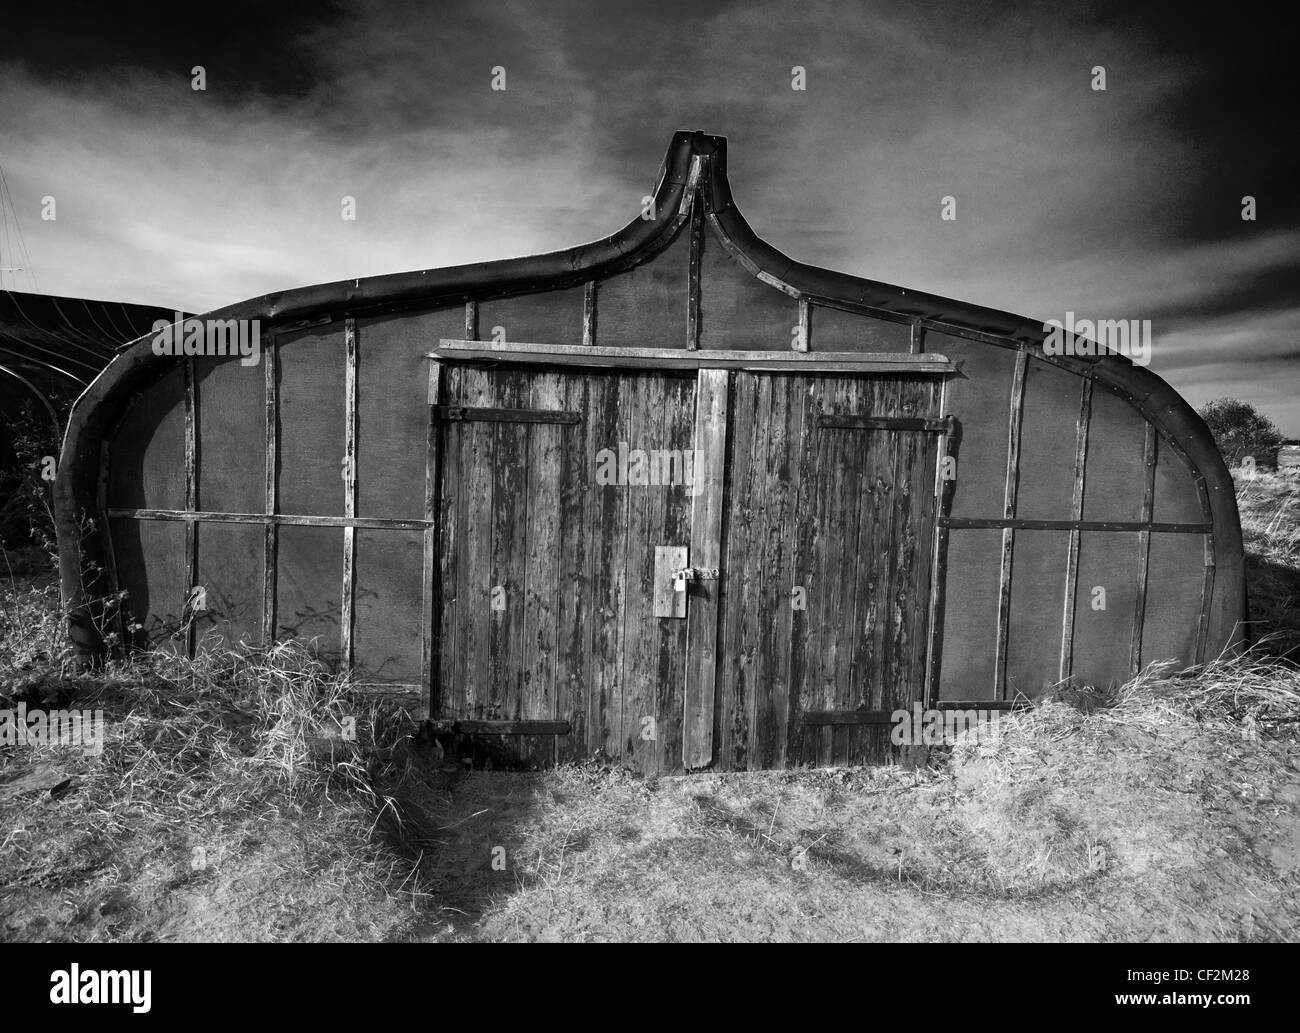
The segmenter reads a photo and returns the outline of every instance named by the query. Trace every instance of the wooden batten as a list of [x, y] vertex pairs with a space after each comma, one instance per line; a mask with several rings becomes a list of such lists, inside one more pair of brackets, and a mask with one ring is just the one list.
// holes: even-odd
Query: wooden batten
[[583, 422], [583, 414], [579, 411], [452, 405], [433, 405], [433, 418], [439, 422], [469, 421], [474, 422], [561, 424], [575, 424]]
[[1078, 567], [1085, 486], [1085, 473], [1092, 405], [1093, 377], [1089, 375], [1082, 377], [1080, 407], [1076, 425], [1076, 446], [1071, 515], [1075, 525], [1070, 529], [1063, 605], [1062, 630], [1058, 679], [1062, 682], [1071, 675], [1073, 664], [1073, 637], [1076, 612], [1076, 600], [1078, 577]]
[[[926, 666], [923, 692], [925, 704], [930, 708], [939, 704], [940, 682], [941, 675], [946, 581], [950, 530], [946, 522], [951, 512], [956, 483], [955, 478], [944, 478], [944, 470], [949, 458], [959, 463], [960, 439], [960, 423], [953, 418], [950, 431], [941, 436], [936, 456], [935, 479], [935, 497], [937, 501], [937, 513], [931, 567]], [[940, 388], [939, 413], [945, 414], [948, 398], [947, 381]]]
[[700, 369], [773, 370], [825, 373], [830, 372], [948, 374], [957, 372], [957, 368], [946, 356], [936, 353], [913, 355], [904, 353], [814, 352], [804, 355], [783, 351], [662, 349], [565, 345], [554, 344], [440, 339], [437, 350], [427, 354], [427, 358], [445, 361], [495, 362], [611, 368], [696, 370]]
[[270, 335], [263, 350], [265, 427], [265, 508], [263, 578], [262, 643], [268, 648], [275, 640], [278, 530], [273, 518], [278, 509], [277, 490], [278, 482], [277, 459], [278, 451], [277, 336]]
[[[703, 482], [699, 482], [700, 471], [696, 468], [697, 492], [693, 499], [690, 556], [692, 566], [711, 568], [721, 566], [722, 516], [726, 503], [724, 473], [728, 416], [729, 376], [726, 370], [703, 369], [698, 372], [696, 402], [695, 447], [704, 460]], [[713, 739], [720, 582], [704, 582], [688, 602], [687, 629], [687, 662], [683, 746], [683, 763], [688, 770], [706, 767], [713, 762]]]
[[986, 518], [944, 518], [943, 525], [956, 529], [988, 529], [1009, 528], [1017, 530], [1055, 530], [1088, 531], [1186, 533], [1199, 534], [1209, 533], [1212, 525], [1208, 523], [1180, 523], [1136, 521], [1016, 519]]
[[[357, 367], [358, 361], [355, 319], [349, 316], [345, 322], [346, 371], [345, 376], [344, 472], [344, 517], [350, 521], [356, 518], [357, 485], [356, 470], [357, 410]], [[355, 524], [349, 523], [344, 526], [344, 545], [340, 631], [340, 655], [344, 665], [351, 666], [354, 658], [353, 641], [355, 597]]]
[[808, 711], [801, 715], [800, 723], [805, 726], [844, 726], [867, 725], [887, 725], [891, 723], [893, 712], [888, 710], [861, 710], [825, 711]]
[[222, 522], [246, 524], [368, 528], [398, 530], [424, 530], [429, 522], [423, 519], [331, 516], [304, 514], [286, 514], [244, 513], [219, 511], [151, 509], [124, 507], [109, 507], [108, 512], [109, 517], [187, 522]]
[[481, 734], [523, 736], [536, 736], [540, 735], [559, 736], [568, 735], [571, 730], [570, 722], [562, 720], [497, 720], [438, 719], [424, 722], [429, 731], [439, 734]]
[[464, 322], [466, 340], [473, 341], [477, 340], [479, 335], [478, 326], [478, 302], [473, 299], [465, 301]]
[[439, 531], [437, 520], [440, 509], [438, 503], [440, 487], [441, 437], [440, 427], [433, 417], [433, 411], [442, 401], [442, 364], [432, 361], [429, 366], [427, 399], [430, 406], [430, 417], [427, 423], [425, 469], [424, 516], [428, 524], [423, 532], [422, 555], [421, 674], [420, 691], [422, 708], [428, 712], [436, 685], [436, 672], [439, 666], [439, 616], [442, 604], [440, 586], [437, 575]]
[[811, 347], [811, 301], [805, 296], [801, 296], [798, 302], [799, 333], [792, 341], [793, 350], [803, 352], [809, 351]]
[[[100, 457], [96, 499], [96, 511], [99, 516], [99, 524], [103, 550], [108, 592], [115, 594], [120, 591], [112, 533], [108, 517], [107, 494], [111, 460], [111, 443], [106, 440], [100, 443]], [[109, 626], [118, 633], [120, 643], [127, 645], [127, 631], [121, 604], [116, 604], [110, 618]]]
[[590, 348], [596, 344], [597, 328], [598, 282], [593, 280], [588, 282], [584, 285], [583, 306], [583, 346]]
[[919, 319], [912, 322], [911, 327], [911, 332], [909, 344], [909, 350], [911, 354], [920, 354], [924, 352], [924, 343], [925, 327]]
[[1214, 537], [1213, 533], [1207, 533], [1204, 538], [1204, 567], [1201, 594], [1201, 605], [1197, 635], [1195, 662], [1199, 664], [1205, 663], [1216, 572]]
[[702, 200], [697, 192], [693, 197], [690, 209], [688, 288], [687, 348], [692, 350], [699, 349], [701, 302], [701, 276], [704, 218]]
[[[1141, 668], [1142, 658], [1142, 640], [1144, 627], [1150, 548], [1150, 529], [1143, 529], [1139, 533], [1135, 597], [1129, 667], [1131, 676], [1136, 675]], [[1143, 523], [1150, 525], [1153, 517], [1156, 473], [1158, 457], [1158, 432], [1154, 424], [1147, 422], [1145, 426], [1143, 458], [1144, 484], [1141, 513]]]
[[[1016, 518], [1019, 477], [1020, 450], [1024, 408], [1025, 386], [1029, 355], [1027, 349], [1018, 352], [1014, 373], [1009, 410], [1008, 445], [1004, 491], [1004, 519], [1009, 522]], [[1008, 523], [1003, 527], [1000, 568], [996, 649], [994, 699], [1003, 699], [1005, 695], [1008, 638], [1010, 622], [1011, 588], [1015, 528]]]
[[829, 429], [872, 429], [892, 431], [914, 431], [950, 434], [956, 425], [952, 416], [937, 418], [822, 414], [817, 417], [817, 426]]
[[[197, 442], [197, 386], [193, 357], [187, 357], [183, 364], [184, 388], [184, 486], [186, 511], [192, 513], [198, 509]], [[187, 656], [194, 657], [196, 641], [194, 614], [192, 605], [193, 591], [197, 578], [197, 526], [194, 520], [185, 523], [185, 567], [186, 575], [184, 607], [186, 634], [185, 647]]]

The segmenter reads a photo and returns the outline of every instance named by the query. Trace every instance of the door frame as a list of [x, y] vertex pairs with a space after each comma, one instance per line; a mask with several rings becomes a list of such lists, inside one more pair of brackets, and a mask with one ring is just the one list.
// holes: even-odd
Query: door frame
[[[442, 492], [441, 422], [445, 363], [525, 364], [546, 367], [614, 369], [655, 372], [697, 370], [695, 441], [703, 462], [704, 486], [693, 498], [689, 555], [692, 566], [721, 566], [721, 526], [726, 486], [726, 455], [732, 370], [770, 372], [946, 375], [958, 372], [956, 364], [940, 353], [800, 352], [624, 348], [442, 339], [424, 358], [429, 359], [422, 629], [422, 708], [429, 713], [436, 688], [443, 587], [437, 578]], [[690, 772], [713, 764], [720, 582], [700, 582], [689, 595], [696, 605], [688, 605], [683, 724], [683, 765]], [[948, 534], [945, 518], [950, 509], [954, 480], [942, 478], [945, 456], [955, 456], [961, 429], [955, 418], [941, 416], [916, 426], [913, 418], [862, 417], [870, 427], [885, 427], [897, 418], [898, 428], [939, 433], [926, 655], [923, 696], [928, 707], [935, 695], [942, 631], [942, 601]], [[556, 721], [548, 732], [565, 735], [568, 723]], [[938, 411], [942, 413], [947, 393], [941, 389]]]

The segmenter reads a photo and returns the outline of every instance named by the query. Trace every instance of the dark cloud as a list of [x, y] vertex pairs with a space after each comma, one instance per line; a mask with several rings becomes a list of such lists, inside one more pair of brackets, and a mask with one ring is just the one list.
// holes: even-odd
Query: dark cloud
[[334, 0], [315, 0], [310, 4], [278, 4], [255, 0], [224, 0], [220, 3], [190, 4], [164, 0], [130, 0], [124, 3], [106, 3], [95, 0], [56, 0], [52, 3], [7, 5], [0, 40], [0, 61], [23, 63], [34, 77], [52, 84], [92, 85], [108, 78], [145, 76], [165, 80], [173, 77], [188, 90], [191, 68], [202, 64], [211, 74], [214, 91], [234, 102], [258, 93], [281, 98], [303, 98], [321, 85], [321, 61], [310, 43], [320, 33], [341, 24], [344, 8]]
[[[1300, 407], [1294, 351], [1300, 332], [1300, 198], [1294, 186], [1297, 168], [1295, 32], [1267, 7], [1239, 3], [1209, 11], [1163, 4], [1077, 3], [785, 2], [447, 0], [437, 3], [342, 0], [312, 5], [47, 4], [5, 13], [0, 52], [0, 151], [43, 289], [200, 309], [302, 283], [503, 257], [571, 245], [608, 233], [633, 217], [675, 129], [700, 129], [729, 136], [735, 196], [754, 227], [774, 245], [803, 260], [1036, 317], [1151, 318], [1156, 328], [1155, 368], [1191, 396], [1231, 391], [1269, 405], [1277, 422], [1300, 434]], [[59, 196], [57, 224], [35, 215], [43, 195]], [[358, 199], [356, 223], [338, 219], [343, 194]], [[958, 221], [939, 220], [940, 198], [957, 197]], [[192, 65], [207, 68], [208, 91], [190, 90]], [[1241, 221], [1241, 196], [1257, 198], [1258, 219]], [[1106, 67], [1106, 92], [1089, 88], [1093, 66]], [[505, 68], [508, 89], [491, 90], [493, 68]], [[791, 90], [792, 67], [804, 69], [808, 89]]]

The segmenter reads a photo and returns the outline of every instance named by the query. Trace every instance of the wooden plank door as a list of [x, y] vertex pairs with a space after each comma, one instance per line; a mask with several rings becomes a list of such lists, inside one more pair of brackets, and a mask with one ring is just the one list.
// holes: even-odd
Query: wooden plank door
[[691, 543], [692, 489], [687, 479], [696, 417], [695, 374], [446, 364], [440, 379], [442, 396], [432, 410], [440, 458], [438, 616], [431, 709], [434, 720], [473, 728], [474, 761], [499, 766], [535, 765], [602, 755], [650, 774], [681, 769], [687, 621], [654, 618], [656, 550]]
[[934, 380], [901, 376], [808, 375], [737, 373], [732, 394], [721, 611], [714, 762], [721, 768], [740, 769], [879, 762], [889, 756], [887, 714], [923, 697], [935, 507], [934, 484], [938, 434], [939, 384]]

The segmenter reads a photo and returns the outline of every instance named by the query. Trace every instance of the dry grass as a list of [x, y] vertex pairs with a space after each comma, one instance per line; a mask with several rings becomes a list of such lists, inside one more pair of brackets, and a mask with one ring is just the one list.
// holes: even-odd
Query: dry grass
[[1250, 615], [1254, 635], [1267, 638], [1265, 649], [1269, 654], [1300, 662], [1300, 620], [1295, 613], [1300, 607], [1300, 476], [1260, 472], [1251, 477], [1238, 476], [1237, 496], [1247, 557], [1247, 574]]
[[[457, 939], [526, 940], [1294, 940], [1300, 931], [1300, 753], [1283, 716], [1300, 716], [1300, 686], [1265, 684], [1265, 666], [1249, 661], [1212, 664], [1203, 679], [1171, 678], [1157, 668], [1126, 688], [1114, 706], [1088, 714], [1056, 701], [1002, 720], [994, 735], [959, 744], [942, 766], [910, 772], [897, 768], [703, 775], [645, 781], [619, 771], [571, 768], [540, 775], [469, 774], [454, 789], [439, 849], [425, 857], [421, 875], [460, 920], [439, 935]], [[492, 849], [505, 850], [505, 870], [492, 868]], [[1259, 715], [1255, 727], [1238, 720], [1242, 712]]]
[[1157, 665], [1111, 696], [1077, 686], [954, 747], [928, 768], [713, 774], [647, 780], [598, 764], [533, 774], [465, 772], [410, 738], [411, 720], [400, 707], [359, 695], [306, 652], [292, 647], [211, 655], [193, 665], [162, 655], [90, 678], [64, 673], [54, 596], [42, 582], [12, 582], [0, 616], [0, 686], [84, 692], [108, 713], [113, 731], [101, 757], [0, 748], [0, 937], [13, 939], [866, 940], [1295, 940], [1300, 932], [1300, 678], [1292, 658], [1299, 633], [1296, 482], [1262, 476], [1240, 486], [1253, 616], [1264, 641], [1244, 657], [1219, 659], [1190, 674]]
[[[267, 651], [214, 652], [193, 663], [163, 653], [88, 676], [65, 676], [48, 669], [0, 679], [0, 692], [54, 700], [74, 694], [78, 708], [103, 709], [108, 734], [98, 757], [69, 746], [0, 748], [0, 939], [108, 939], [303, 940], [403, 938], [427, 908], [404, 858], [373, 832], [381, 814], [391, 807], [373, 788], [396, 740], [411, 727], [401, 709], [359, 694], [302, 648], [284, 644]], [[21, 655], [50, 655], [60, 646], [33, 636]], [[20, 596], [23, 609], [35, 609], [46, 594], [37, 588]]]

